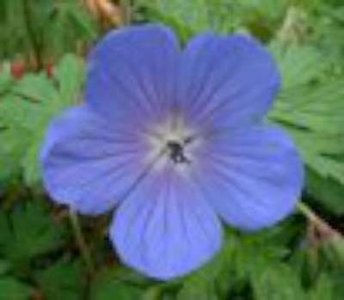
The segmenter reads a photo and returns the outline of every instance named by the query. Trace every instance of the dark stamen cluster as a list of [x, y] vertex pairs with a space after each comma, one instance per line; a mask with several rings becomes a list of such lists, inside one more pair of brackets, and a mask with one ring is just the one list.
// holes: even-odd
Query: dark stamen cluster
[[172, 141], [168, 141], [167, 144], [168, 154], [171, 160], [175, 163], [190, 163], [190, 160], [185, 156], [184, 151], [184, 147], [185, 145], [177, 141], [171, 140]]

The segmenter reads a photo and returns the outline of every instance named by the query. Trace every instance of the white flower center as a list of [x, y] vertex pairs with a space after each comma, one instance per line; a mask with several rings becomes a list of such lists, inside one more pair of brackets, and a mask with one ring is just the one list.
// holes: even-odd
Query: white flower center
[[151, 150], [149, 154], [149, 160], [160, 155], [162, 159], [159, 165], [164, 166], [172, 163], [176, 168], [183, 169], [193, 164], [194, 160], [194, 150], [200, 143], [200, 137], [196, 136], [196, 132], [189, 127], [182, 117], [174, 115], [164, 123], [153, 126], [151, 132], [148, 136]]

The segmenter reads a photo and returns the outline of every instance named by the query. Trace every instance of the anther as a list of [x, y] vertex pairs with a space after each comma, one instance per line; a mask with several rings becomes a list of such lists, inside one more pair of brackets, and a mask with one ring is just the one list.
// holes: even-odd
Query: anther
[[190, 161], [184, 154], [184, 145], [176, 141], [172, 140], [167, 142], [167, 147], [169, 152], [169, 156], [171, 160], [175, 163], [190, 163]]

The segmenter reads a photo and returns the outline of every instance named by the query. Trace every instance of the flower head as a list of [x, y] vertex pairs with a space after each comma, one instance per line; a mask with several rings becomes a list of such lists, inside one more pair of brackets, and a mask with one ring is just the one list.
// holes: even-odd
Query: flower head
[[243, 230], [256, 230], [275, 224], [292, 212], [302, 188], [303, 168], [295, 147], [290, 138], [279, 129], [266, 124], [263, 118], [271, 107], [280, 83], [279, 73], [270, 54], [255, 39], [242, 35], [219, 37], [209, 33], [196, 36], [182, 51], [173, 32], [159, 24], [125, 28], [109, 33], [95, 48], [89, 57], [85, 99], [85, 103], [68, 111], [54, 121], [49, 129], [41, 155], [45, 186], [55, 202], [66, 204], [80, 213], [96, 215], [116, 207], [110, 231], [110, 238], [124, 263], [152, 277], [168, 279], [184, 275], [208, 261], [220, 249], [222, 238], [221, 221]]

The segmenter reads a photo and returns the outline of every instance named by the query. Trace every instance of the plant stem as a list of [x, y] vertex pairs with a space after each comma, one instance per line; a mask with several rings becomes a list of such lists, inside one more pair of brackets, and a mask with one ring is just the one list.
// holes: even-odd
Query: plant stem
[[297, 206], [300, 213], [302, 213], [318, 230], [327, 236], [333, 238], [342, 238], [342, 236], [340, 232], [333, 228], [325, 221], [320, 217], [306, 204], [300, 201]]
[[126, 0], [123, 0], [119, 1], [119, 6], [122, 12], [123, 16], [123, 25], [128, 25], [131, 23], [132, 15], [132, 10], [135, 9], [131, 6], [130, 1]]
[[78, 218], [77, 214], [74, 211], [70, 210], [69, 212], [69, 216], [74, 233], [77, 244], [86, 266], [87, 270], [90, 275], [94, 274], [95, 267], [91, 257], [90, 251], [85, 241]]
[[41, 44], [33, 26], [33, 22], [31, 14], [29, 0], [22, 0], [23, 14], [25, 22], [27, 34], [30, 40], [32, 47], [33, 53], [35, 57], [36, 63], [36, 69], [40, 70], [43, 66], [43, 63], [41, 49]]
[[31, 103], [38, 104], [36, 103], [41, 103], [42, 101], [42, 100], [37, 98], [37, 97], [29, 95], [27, 95], [23, 93], [15, 91], [13, 91], [9, 93], [15, 96], [20, 97], [22, 100], [27, 101]]

